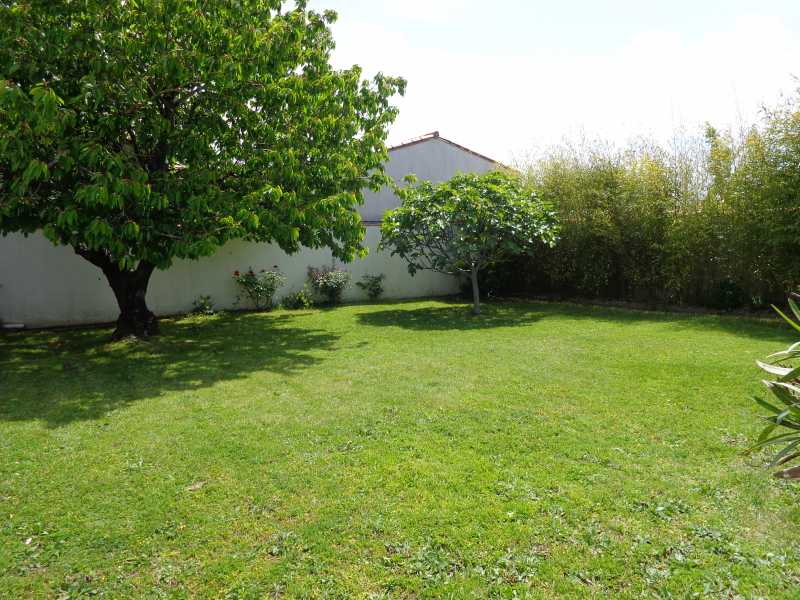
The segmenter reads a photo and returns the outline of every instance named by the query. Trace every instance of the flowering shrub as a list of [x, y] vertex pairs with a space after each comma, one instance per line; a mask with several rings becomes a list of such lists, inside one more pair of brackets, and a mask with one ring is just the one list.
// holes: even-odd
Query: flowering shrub
[[369, 274], [365, 274], [357, 284], [362, 289], [367, 293], [369, 299], [373, 301], [377, 300], [384, 293], [383, 283], [382, 283], [385, 278], [385, 274], [373, 275]]
[[320, 267], [322, 268], [308, 267], [308, 277], [312, 287], [316, 293], [324, 297], [329, 304], [337, 304], [341, 302], [343, 293], [350, 281], [350, 273], [333, 267]]
[[311, 308], [313, 305], [313, 298], [306, 285], [302, 289], [294, 293], [289, 294], [283, 298], [282, 303], [283, 307], [290, 310], [307, 309]]
[[240, 303], [242, 294], [248, 298], [256, 309], [268, 309], [272, 308], [274, 295], [278, 288], [285, 284], [286, 279], [276, 266], [271, 270], [262, 270], [257, 273], [251, 268], [245, 272], [235, 271], [233, 277], [240, 289], [240, 295], [237, 296], [236, 303]]

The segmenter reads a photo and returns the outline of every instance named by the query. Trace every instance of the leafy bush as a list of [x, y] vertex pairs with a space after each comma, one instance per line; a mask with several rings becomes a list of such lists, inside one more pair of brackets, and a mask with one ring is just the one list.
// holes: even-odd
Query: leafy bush
[[[774, 454], [771, 466], [784, 465], [800, 457], [800, 342], [793, 344], [786, 349], [769, 356], [766, 362], [757, 361], [758, 366], [772, 378], [763, 382], [772, 394], [773, 402], [757, 397], [753, 399], [772, 414], [765, 418], [767, 424], [751, 450], [760, 449], [769, 446], [781, 446], [780, 450]], [[800, 478], [800, 465], [779, 471], [775, 475], [780, 478], [795, 479]], [[800, 310], [794, 298], [789, 298], [789, 304], [796, 319], [800, 320]], [[800, 325], [775, 307], [778, 312], [795, 330], [800, 331]]]
[[193, 307], [191, 313], [199, 315], [211, 315], [215, 314], [214, 303], [210, 295], [201, 295], [193, 301]]
[[384, 292], [383, 282], [385, 279], [385, 274], [373, 275], [366, 273], [356, 285], [366, 292], [369, 299], [373, 301], [377, 300]]
[[321, 268], [311, 267], [308, 268], [308, 276], [310, 284], [316, 293], [324, 298], [327, 303], [332, 304], [337, 304], [341, 302], [343, 293], [346, 288], [349, 284], [351, 276], [349, 272], [326, 266]]
[[282, 303], [283, 307], [290, 310], [307, 309], [311, 308], [314, 304], [312, 296], [309, 291], [306, 285], [301, 290], [287, 295], [283, 298]]
[[237, 296], [236, 303], [240, 303], [242, 294], [247, 297], [255, 308], [260, 310], [272, 308], [275, 293], [281, 286], [285, 284], [286, 278], [275, 265], [274, 270], [262, 270], [257, 273], [250, 267], [246, 272], [235, 271], [233, 277], [240, 289], [241, 294]]
[[763, 120], [738, 137], [708, 127], [702, 136], [678, 137], [668, 147], [651, 141], [638, 141], [621, 148], [596, 141], [555, 148], [527, 165], [526, 177], [540, 198], [555, 207], [561, 227], [559, 244], [553, 248], [542, 246], [532, 253], [492, 266], [485, 277], [499, 294], [549, 294], [562, 297], [588, 297], [660, 304], [694, 305], [726, 310], [765, 306], [779, 302], [800, 283], [800, 221], [797, 217], [800, 194], [800, 98], [766, 113]]

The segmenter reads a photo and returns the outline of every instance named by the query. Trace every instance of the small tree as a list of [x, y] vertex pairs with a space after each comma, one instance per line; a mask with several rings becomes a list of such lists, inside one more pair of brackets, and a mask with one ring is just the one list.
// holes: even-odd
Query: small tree
[[330, 247], [335, 257], [347, 261], [366, 252], [361, 244], [364, 229], [356, 208], [363, 200], [363, 188], [377, 189], [384, 183], [385, 137], [397, 113], [389, 100], [404, 88], [404, 81], [380, 75], [365, 82], [358, 67], [338, 70], [329, 63], [334, 44], [330, 28], [336, 13], [307, 10], [305, 0], [138, 0], [134, 2], [17, 0], [0, 3], [0, 233], [41, 231], [54, 243], [66, 245], [104, 272], [121, 310], [115, 336], [155, 334], [158, 322], [146, 303], [147, 286], [154, 269], [167, 269], [175, 258], [192, 259], [209, 255], [228, 240], [273, 241], [288, 253], [306, 247]]
[[514, 255], [533, 250], [537, 244], [554, 245], [557, 235], [557, 221], [555, 215], [516, 174], [506, 171], [493, 171], [483, 175], [460, 174], [445, 182], [436, 184], [426, 181], [395, 190], [403, 201], [401, 206], [385, 214], [381, 229], [382, 237], [380, 246], [405, 259], [411, 274], [424, 269], [450, 274], [467, 273], [471, 280], [473, 296], [473, 313], [480, 314], [480, 298], [478, 276], [480, 270]]

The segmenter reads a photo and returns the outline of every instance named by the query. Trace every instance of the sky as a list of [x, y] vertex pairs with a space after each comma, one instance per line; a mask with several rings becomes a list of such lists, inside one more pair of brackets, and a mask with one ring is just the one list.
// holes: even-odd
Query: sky
[[601, 138], [618, 144], [642, 135], [666, 142], [677, 132], [698, 133], [707, 121], [720, 128], [738, 128], [757, 119], [761, 108], [796, 94], [800, 72], [800, 0], [547, 0], [310, 0], [311, 9], [335, 9], [340, 16], [333, 29], [337, 45], [333, 59], [335, 66], [360, 65], [369, 77], [379, 71], [408, 80], [406, 96], [395, 100], [401, 111], [389, 134], [390, 145], [432, 131], [504, 162], [515, 162], [568, 139]]

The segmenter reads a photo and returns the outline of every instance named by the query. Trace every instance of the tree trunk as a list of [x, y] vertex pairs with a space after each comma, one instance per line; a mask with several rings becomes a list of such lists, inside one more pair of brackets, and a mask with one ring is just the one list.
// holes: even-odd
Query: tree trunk
[[121, 270], [115, 265], [108, 265], [102, 268], [116, 298], [120, 312], [112, 339], [117, 340], [130, 336], [145, 338], [158, 333], [158, 322], [156, 316], [148, 308], [146, 302], [146, 294], [150, 278], [155, 266], [142, 260], [135, 271]]
[[156, 317], [148, 308], [146, 302], [146, 294], [150, 278], [155, 268], [153, 264], [145, 261], [140, 261], [136, 269], [132, 271], [120, 269], [103, 250], [91, 250], [84, 247], [77, 246], [73, 248], [77, 254], [102, 270], [108, 281], [117, 301], [120, 312], [112, 339], [117, 340], [130, 336], [147, 337], [158, 333], [158, 323]]
[[473, 298], [473, 313], [476, 315], [480, 314], [481, 310], [480, 305], [480, 297], [478, 279], [478, 271], [477, 266], [473, 265], [470, 273], [472, 286]]

